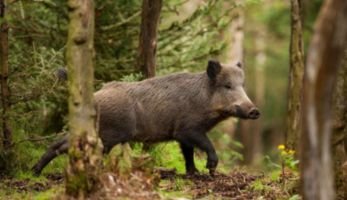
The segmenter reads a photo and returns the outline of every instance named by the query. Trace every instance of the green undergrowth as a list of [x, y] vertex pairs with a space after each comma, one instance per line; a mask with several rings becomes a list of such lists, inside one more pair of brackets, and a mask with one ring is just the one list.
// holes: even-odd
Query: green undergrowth
[[63, 185], [54, 185], [53, 187], [47, 190], [43, 191], [36, 191], [32, 190], [28, 191], [19, 191], [16, 189], [6, 188], [0, 187], [0, 199], [9, 200], [49, 200], [53, 199], [58, 196], [57, 195], [57, 194], [62, 193], [64, 189]]
[[[175, 169], [177, 173], [181, 173], [181, 174], [185, 173], [185, 162], [178, 143], [176, 142], [167, 142], [169, 143], [164, 143], [156, 145], [150, 149], [150, 154], [154, 160], [155, 166], [156, 167], [171, 169]], [[195, 158], [194, 156], [196, 166], [199, 171], [203, 172], [207, 172], [206, 167], [205, 169], [206, 161], [205, 154], [196, 150], [195, 153]]]
[[265, 199], [288, 200], [299, 200], [302, 198], [298, 195], [299, 191], [299, 175], [294, 172], [286, 171], [283, 177], [282, 172], [277, 170], [277, 171], [268, 172], [254, 181], [248, 189], [249, 191], [253, 193], [261, 199]]
[[[5, 164], [9, 163], [6, 170], [6, 175], [11, 177], [20, 179], [25, 178], [33, 178], [31, 174], [31, 169], [46, 151], [48, 147], [55, 140], [48, 140], [37, 142], [31, 142], [28, 140], [19, 138], [14, 141], [19, 141], [12, 147], [12, 154], [10, 158], [7, 158], [12, 161], [8, 163], [5, 159]], [[58, 156], [57, 158], [51, 161], [43, 171], [42, 174], [43, 176], [48, 174], [57, 173], [61, 173], [66, 165], [67, 157], [65, 156]], [[52, 138], [55, 139], [57, 138]]]
[[[10, 179], [11, 184], [5, 181], [0, 181], [0, 199], [51, 199], [65, 189], [62, 182], [57, 183], [46, 177], [53, 174], [62, 174], [67, 163], [67, 155], [60, 156], [53, 160], [43, 171], [41, 176], [37, 177], [33, 176], [30, 169], [39, 159], [43, 155], [47, 148], [57, 138], [53, 138], [48, 140], [33, 142], [27, 141], [21, 142], [14, 146], [15, 154], [14, 158], [16, 161], [10, 174], [5, 177], [5, 179]], [[117, 145], [109, 155], [104, 156], [104, 163], [106, 167], [104, 170], [108, 170], [107, 165], [112, 161], [112, 157], [122, 161], [117, 163], [122, 170], [129, 171], [127, 168], [140, 167], [152, 173], [157, 169], [175, 170], [176, 174], [185, 174], [185, 163], [178, 142], [168, 142], [147, 146], [140, 143], [131, 143], [130, 148], [125, 145]], [[280, 157], [285, 161], [292, 161], [292, 157], [284, 156], [280, 156], [283, 150], [274, 152], [273, 155], [265, 157], [261, 171], [262, 176], [256, 179], [247, 190], [255, 193], [260, 197], [265, 199], [274, 196], [295, 200], [300, 198], [295, 193], [298, 176], [297, 171], [292, 169], [286, 169], [283, 179]], [[233, 172], [242, 170], [252, 174], [253, 170], [246, 168], [239, 168], [237, 163], [242, 160], [242, 156], [238, 152], [243, 146], [236, 141], [233, 141], [230, 136], [215, 128], [209, 135], [216, 149], [219, 159], [219, 163], [217, 171], [226, 174]], [[157, 192], [164, 198], [178, 197], [191, 199], [192, 195], [189, 189], [194, 183], [177, 175], [173, 180], [161, 179], [156, 187]], [[206, 153], [196, 149], [194, 154], [196, 166], [201, 173], [207, 174], [208, 170], [205, 168], [206, 162]], [[37, 190], [33, 189], [35, 185], [49, 185], [51, 186]], [[123, 156], [130, 156], [130, 160], [125, 160]], [[24, 184], [23, 188], [22, 190], [20, 184]], [[259, 173], [259, 167], [256, 173]], [[20, 142], [20, 139], [15, 140]]]
[[176, 178], [173, 180], [169, 180], [165, 179], [160, 181], [159, 185], [157, 187], [157, 191], [161, 196], [164, 199], [169, 199], [173, 197], [177, 198], [178, 200], [179, 198], [186, 199], [192, 199], [192, 195], [190, 194], [189, 189], [193, 184], [190, 180], [185, 179], [181, 178]]

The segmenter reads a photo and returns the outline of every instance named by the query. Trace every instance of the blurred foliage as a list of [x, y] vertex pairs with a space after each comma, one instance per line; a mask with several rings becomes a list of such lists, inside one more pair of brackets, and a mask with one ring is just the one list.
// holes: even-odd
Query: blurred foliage
[[[264, 88], [263, 105], [259, 108], [262, 114], [261, 118], [262, 122], [263, 141], [271, 134], [283, 141], [286, 116], [287, 90], [289, 63], [290, 20], [290, 11], [289, 2], [283, 1], [262, 0], [262, 1], [247, 6], [245, 12], [245, 58], [246, 80], [246, 85], [247, 91], [251, 99], [255, 99], [255, 95], [258, 87], [255, 83], [258, 67], [256, 61], [257, 50], [256, 47], [257, 40], [264, 39], [264, 50], [266, 58], [264, 67], [261, 69], [265, 75], [264, 84]], [[266, 151], [271, 150], [267, 143], [264, 148]]]

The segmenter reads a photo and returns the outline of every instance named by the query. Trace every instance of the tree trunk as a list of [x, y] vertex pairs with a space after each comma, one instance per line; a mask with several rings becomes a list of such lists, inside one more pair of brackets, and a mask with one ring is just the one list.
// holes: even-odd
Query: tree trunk
[[301, 157], [302, 195], [304, 199], [313, 200], [329, 200], [334, 199], [333, 178], [331, 164], [331, 148], [330, 144], [331, 134], [331, 95], [334, 88], [335, 79], [338, 67], [340, 66], [346, 44], [347, 34], [347, 1], [343, 0], [326, 0], [323, 5], [317, 20], [313, 37], [308, 53], [305, 73], [304, 92], [303, 129], [301, 151]]
[[82, 199], [86, 198], [88, 193], [92, 192], [95, 187], [98, 180], [98, 173], [101, 163], [101, 143], [96, 131], [96, 112], [93, 97], [93, 75], [94, 45], [93, 41], [94, 33], [94, 4], [93, 0], [69, 0], [68, 2], [70, 23], [68, 29], [68, 36], [66, 56], [69, 75], [69, 92], [70, 96], [69, 101], [69, 128], [70, 134], [69, 147], [69, 163], [66, 173], [66, 194], [72, 197]]
[[160, 14], [162, 6], [162, 0], [143, 0], [142, 8], [141, 21], [141, 26], [139, 42], [138, 67], [141, 72], [145, 78], [155, 77], [156, 61], [156, 57], [155, 59], [156, 54], [157, 40], [157, 32]]
[[227, 59], [229, 63], [235, 62], [239, 62], [243, 63], [244, 61], [244, 45], [243, 47], [244, 39], [244, 14], [242, 9], [238, 9], [240, 10], [235, 11], [237, 16], [233, 19], [230, 25], [230, 28], [229, 33], [231, 36], [230, 47], [228, 51]]
[[[228, 53], [226, 57], [229, 63], [233, 63], [240, 62], [244, 65], [244, 13], [242, 9], [239, 9], [235, 11], [234, 10], [236, 17], [231, 21], [229, 33], [231, 35], [230, 42], [230, 47]], [[253, 161], [254, 157], [253, 140], [253, 130], [252, 122], [245, 120], [239, 120], [239, 132], [240, 132], [239, 136], [240, 140], [244, 147], [242, 150], [243, 160], [245, 164], [249, 164]], [[230, 119], [223, 124], [232, 130], [233, 130], [232, 126], [236, 126], [233, 124], [235, 123], [233, 119]], [[226, 127], [224, 130], [228, 130]], [[233, 133], [228, 133], [231, 135]]]
[[[226, 34], [225, 33], [221, 34], [221, 38], [227, 40], [229, 45], [228, 44], [228, 48], [226, 51], [226, 62], [231, 64], [235, 64], [240, 61], [243, 65], [244, 59], [244, 48], [243, 44], [244, 40], [244, 13], [242, 8], [238, 9], [233, 10], [235, 17], [231, 22]], [[222, 131], [226, 133], [232, 138], [234, 137], [236, 127], [237, 123], [239, 123], [237, 119], [235, 118], [230, 118], [228, 119], [222, 123]], [[229, 3], [225, 3], [225, 7], [227, 7], [231, 5]]]
[[8, 24], [6, 23], [5, 16], [5, 0], [0, 0], [0, 17], [2, 21], [0, 28], [0, 53], [1, 75], [1, 89], [2, 111], [2, 125], [3, 139], [3, 143], [4, 149], [7, 149], [11, 146], [12, 142], [12, 132], [9, 123], [10, 100], [10, 92], [8, 82], [8, 71], [9, 73], [8, 64]]
[[347, 199], [347, 174], [344, 173], [343, 165], [347, 160], [347, 156], [345, 148], [347, 145], [346, 141], [347, 137], [347, 101], [346, 103], [347, 95], [347, 51], [345, 51], [345, 56], [344, 61], [340, 68], [339, 68], [337, 77], [336, 84], [335, 92], [333, 102], [333, 120], [334, 118], [333, 125], [332, 145], [332, 149], [334, 160], [335, 186], [337, 197], [336, 199]]
[[[262, 119], [258, 119], [254, 121], [244, 120], [240, 121], [241, 141], [244, 146], [243, 152], [244, 158], [244, 164], [250, 164], [254, 165], [259, 164], [263, 149], [262, 132]], [[254, 92], [255, 99], [254, 102], [261, 111], [264, 103], [265, 81], [265, 76], [264, 71], [266, 59], [265, 46], [265, 31], [262, 29], [260, 29], [257, 34], [254, 46], [255, 48], [255, 61], [254, 65], [255, 77], [255, 84], [256, 86]]]
[[[243, 161], [244, 164], [250, 164], [254, 165], [259, 164], [260, 159], [263, 149], [262, 126], [262, 122], [261, 118], [254, 121], [245, 120], [241, 120], [239, 124], [239, 137], [241, 142], [244, 146], [242, 152], [244, 158]], [[253, 37], [258, 39], [252, 41], [254, 48], [252, 54], [255, 54], [254, 63], [254, 84], [256, 87], [251, 92], [255, 95], [249, 95], [254, 97], [254, 103], [261, 111], [263, 106], [265, 89], [265, 78], [264, 69], [266, 60], [265, 43], [265, 32], [264, 27], [259, 27]], [[243, 54], [243, 52], [237, 53], [233, 55]], [[245, 65], [245, 68], [250, 66]]]
[[299, 134], [301, 130], [301, 105], [303, 82], [304, 63], [303, 46], [302, 30], [301, 13], [301, 0], [291, 0], [291, 31], [290, 54], [290, 68], [289, 73], [288, 96], [288, 103], [287, 107], [288, 113], [287, 121], [286, 140], [286, 146], [291, 149], [297, 150], [298, 146], [297, 141], [299, 141]]
[[[255, 68], [255, 96], [254, 102], [257, 107], [262, 110], [264, 104], [265, 90], [265, 72], [264, 74], [266, 60], [265, 43], [265, 29], [260, 29], [257, 34], [257, 38], [255, 41], [255, 51], [256, 51], [254, 68]], [[251, 143], [250, 143], [252, 151], [251, 153], [252, 157], [251, 164], [255, 165], [260, 163], [263, 150], [263, 143], [262, 130], [263, 132], [262, 123], [262, 118], [257, 119], [257, 120], [250, 122], [252, 127], [253, 132], [247, 134], [252, 134], [248, 137], [251, 139]]]

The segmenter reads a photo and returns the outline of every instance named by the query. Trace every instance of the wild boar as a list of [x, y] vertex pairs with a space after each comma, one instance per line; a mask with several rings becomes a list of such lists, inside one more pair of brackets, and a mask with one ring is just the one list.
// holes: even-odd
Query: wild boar
[[[248, 97], [243, 87], [244, 83], [244, 72], [240, 63], [229, 65], [222, 64], [217, 61], [209, 60], [207, 66], [207, 71], [199, 73], [182, 73], [148, 79], [138, 82], [127, 83], [121, 82], [111, 82], [106, 84], [94, 95], [99, 117], [99, 135], [104, 145], [104, 153], [108, 153], [116, 144], [132, 141], [152, 143], [174, 140], [178, 142], [182, 151], [185, 160], [186, 174], [193, 174], [197, 172], [194, 162], [194, 148], [196, 147], [206, 152], [207, 156], [207, 162], [206, 166], [212, 174], [217, 167], [218, 159], [215, 149], [207, 136], [207, 132], [218, 123], [232, 116], [247, 119], [257, 119], [261, 114]], [[52, 145], [33, 168], [34, 173], [38, 175], [47, 164], [58, 155], [68, 151], [68, 139], [66, 137]]]

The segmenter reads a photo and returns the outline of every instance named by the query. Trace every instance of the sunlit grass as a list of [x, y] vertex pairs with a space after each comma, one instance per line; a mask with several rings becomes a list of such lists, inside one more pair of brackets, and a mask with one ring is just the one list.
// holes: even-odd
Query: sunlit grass
[[[154, 160], [155, 164], [156, 167], [160, 167], [170, 169], [175, 169], [179, 173], [185, 173], [185, 162], [178, 143], [176, 142], [167, 142], [169, 143], [164, 143], [156, 145], [150, 150], [150, 153]], [[195, 152], [195, 163], [198, 170], [202, 172], [208, 172], [205, 168], [206, 163], [206, 159], [205, 156], [200, 153], [196, 151]]]

